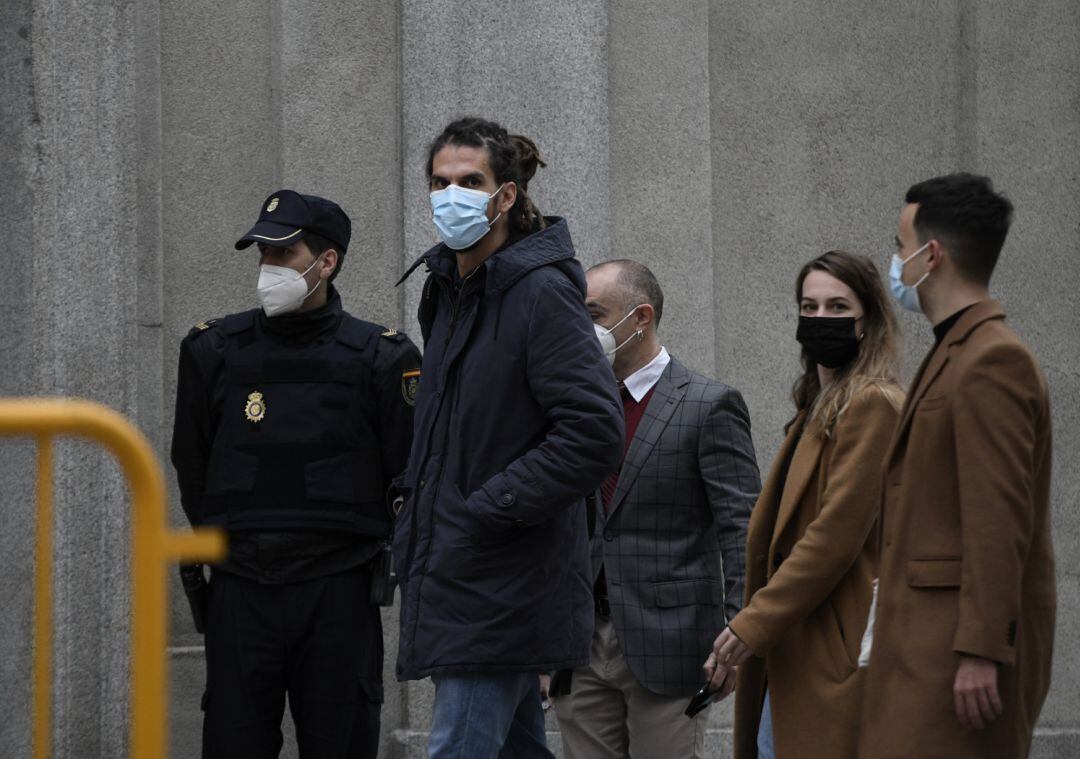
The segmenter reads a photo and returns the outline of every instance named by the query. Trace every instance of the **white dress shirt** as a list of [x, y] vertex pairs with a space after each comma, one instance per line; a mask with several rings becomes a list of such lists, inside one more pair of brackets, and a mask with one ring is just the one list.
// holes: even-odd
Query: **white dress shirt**
[[645, 396], [655, 385], [670, 362], [670, 356], [664, 347], [661, 347], [660, 352], [647, 364], [626, 378], [623, 383], [635, 402], [640, 403]]

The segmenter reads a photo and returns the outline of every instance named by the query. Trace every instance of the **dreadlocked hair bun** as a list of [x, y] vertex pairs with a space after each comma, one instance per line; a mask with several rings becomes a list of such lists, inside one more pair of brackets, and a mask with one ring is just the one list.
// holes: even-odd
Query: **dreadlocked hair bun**
[[546, 164], [541, 157], [538, 148], [533, 140], [522, 135], [509, 135], [509, 141], [513, 145], [519, 166], [521, 189], [527, 191], [528, 183], [534, 176], [538, 168], [546, 167]]

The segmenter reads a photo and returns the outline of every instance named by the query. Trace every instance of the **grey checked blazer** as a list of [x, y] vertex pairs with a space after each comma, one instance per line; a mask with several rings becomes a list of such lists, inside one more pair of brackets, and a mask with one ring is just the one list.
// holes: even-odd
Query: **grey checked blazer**
[[616, 489], [607, 513], [598, 502], [592, 552], [594, 580], [604, 566], [613, 622], [627, 664], [642, 685], [657, 694], [690, 697], [705, 682], [701, 668], [718, 633], [742, 606], [746, 531], [752, 508], [761, 487], [746, 405], [737, 390], [692, 372], [672, 357], [656, 385], [622, 465]]

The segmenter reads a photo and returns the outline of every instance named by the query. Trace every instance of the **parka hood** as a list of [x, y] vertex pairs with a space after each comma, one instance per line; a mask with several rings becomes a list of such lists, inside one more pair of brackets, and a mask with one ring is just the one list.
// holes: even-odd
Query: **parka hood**
[[[581, 266], [576, 263], [574, 250], [566, 219], [559, 217], [545, 217], [548, 225], [543, 229], [512, 242], [487, 259], [484, 263], [486, 270], [486, 293], [493, 295], [506, 291], [529, 272], [547, 265], [555, 265], [571, 280], [584, 297], [587, 291], [586, 280]], [[397, 284], [401, 284], [422, 264], [426, 264], [428, 272], [451, 279], [456, 262], [455, 252], [440, 242], [416, 259]]]

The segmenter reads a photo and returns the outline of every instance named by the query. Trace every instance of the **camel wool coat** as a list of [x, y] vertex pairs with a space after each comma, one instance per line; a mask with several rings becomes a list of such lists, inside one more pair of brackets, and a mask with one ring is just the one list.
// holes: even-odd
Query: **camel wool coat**
[[[1021, 759], [1028, 756], [1033, 729], [1049, 686], [1056, 599], [1050, 520], [1051, 418], [1046, 382], [1033, 356], [1006, 324], [1001, 306], [988, 299], [967, 309], [922, 366], [907, 400], [884, 470], [881, 527], [882, 553], [874, 641], [866, 678], [859, 756], [866, 759]], [[953, 687], [961, 652], [998, 661], [998, 687], [1005, 713], [984, 729], [962, 728], [955, 713]]]
[[[747, 542], [747, 567], [744, 608], [730, 623], [731, 628], [756, 654], [739, 668], [737, 677], [734, 738], [736, 759], [756, 759], [756, 739], [766, 684], [770, 695], [776, 756], [780, 759], [803, 757], [827, 759], [855, 758], [863, 673], [856, 665], [872, 599], [878, 559], [875, 525], [879, 512], [882, 463], [898, 419], [899, 389], [894, 389], [892, 401], [880, 387], [870, 386], [857, 393], [840, 415], [830, 435], [814, 424], [802, 432], [803, 416], [792, 425], [750, 518]], [[791, 458], [785, 479], [784, 464]]]

